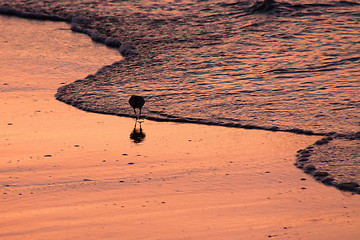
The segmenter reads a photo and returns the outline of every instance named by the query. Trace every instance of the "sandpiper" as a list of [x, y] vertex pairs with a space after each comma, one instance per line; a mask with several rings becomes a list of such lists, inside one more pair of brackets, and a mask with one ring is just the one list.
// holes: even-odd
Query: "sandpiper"
[[132, 95], [129, 100], [129, 104], [133, 107], [135, 114], [136, 118], [137, 116], [137, 114], [135, 109], [138, 108], [139, 110], [139, 119], [141, 116], [141, 109], [145, 103], [145, 101], [143, 97], [135, 95]]

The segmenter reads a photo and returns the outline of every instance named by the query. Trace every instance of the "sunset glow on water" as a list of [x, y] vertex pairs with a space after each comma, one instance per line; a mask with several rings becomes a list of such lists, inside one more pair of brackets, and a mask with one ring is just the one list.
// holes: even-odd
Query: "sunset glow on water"
[[[159, 1], [77, 0], [3, 0], [0, 4], [0, 14], [17, 16], [0, 16], [0, 135], [0, 239], [269, 239], [357, 239], [360, 234], [360, 170], [359, 93], [360, 87], [359, 48], [360, 4], [354, 1], [308, 0], [281, 1], [223, 1], [163, 0]], [[142, 110], [142, 119], [136, 119], [127, 99], [134, 94], [144, 96], [146, 102]]]

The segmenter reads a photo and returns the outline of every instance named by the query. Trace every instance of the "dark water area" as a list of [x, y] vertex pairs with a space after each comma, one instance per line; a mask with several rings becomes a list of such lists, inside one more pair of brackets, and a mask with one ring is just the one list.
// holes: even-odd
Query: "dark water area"
[[[225, 126], [289, 131], [308, 134], [323, 134], [336, 133], [340, 135], [353, 134], [360, 131], [360, 2], [351, 0], [347, 1], [316, 0], [272, 1], [259, 2], [250, 0], [238, 1], [175, 0], [147, 1], [93, 0], [41, 1], [19, 0], [2, 0], [0, 7], [0, 13], [24, 17], [70, 22], [72, 30], [88, 34], [93, 40], [117, 48], [125, 58], [69, 85], [61, 87], [56, 95], [57, 99], [86, 111], [125, 116], [133, 116], [133, 110], [128, 103], [129, 97], [134, 94], [144, 96], [147, 102], [143, 109], [143, 115], [152, 120], [191, 122]], [[342, 151], [332, 152], [333, 159], [352, 159], [349, 166], [359, 169], [359, 156], [346, 154]], [[357, 171], [354, 181], [360, 182], [360, 175]], [[354, 142], [350, 149], [357, 149], [358, 144]], [[348, 180], [340, 177], [337, 182]], [[338, 166], [331, 166], [336, 170]]]
[[131, 94], [145, 95], [147, 102], [142, 112], [150, 119], [182, 121], [240, 127], [255, 127], [284, 130], [299, 129], [310, 132], [321, 133], [335, 132], [340, 133], [356, 132], [360, 130], [360, 66], [360, 4], [354, 1], [268, 1], [268, 4], [251, 1], [86, 1], [4, 1], [2, 12], [16, 13], [14, 8], [22, 12], [23, 16], [72, 21], [72, 30], [88, 33], [94, 40], [118, 47], [126, 41], [122, 51], [130, 57], [106, 67], [82, 80], [61, 88], [57, 95], [58, 99], [84, 110], [132, 117], [133, 113], [127, 102]]
[[334, 186], [341, 190], [354, 192], [360, 194], [360, 153], [359, 149], [360, 143], [360, 132], [354, 134], [350, 134], [346, 136], [339, 137], [332, 137], [330, 136], [322, 138], [306, 148], [298, 151], [295, 165], [306, 173], [313, 176], [316, 180], [321, 182], [326, 185]]

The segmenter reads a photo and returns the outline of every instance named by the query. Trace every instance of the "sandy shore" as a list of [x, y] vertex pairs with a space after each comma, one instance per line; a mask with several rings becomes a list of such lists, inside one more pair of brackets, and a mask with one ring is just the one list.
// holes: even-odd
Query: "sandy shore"
[[[3, 51], [9, 58], [1, 63], [1, 88], [0, 189], [0, 239], [270, 239], [357, 239], [360, 234], [360, 196], [344, 192], [320, 184], [294, 166], [296, 151], [314, 143], [319, 137], [299, 135], [288, 133], [238, 129], [190, 124], [160, 123], [145, 120], [141, 125], [146, 137], [141, 143], [134, 143], [130, 137], [134, 127], [134, 119], [83, 112], [55, 100], [54, 93], [61, 83], [67, 83], [91, 73], [88, 68], [74, 68], [69, 58], [70, 69], [61, 69], [61, 76], [49, 72], [50, 61], [33, 67], [40, 61], [38, 56], [32, 59], [26, 54], [26, 61], [14, 64], [13, 68], [4, 65], [15, 51]], [[12, 71], [25, 62], [32, 63], [28, 71]], [[119, 57], [114, 52], [103, 56], [111, 62]], [[96, 70], [101, 66], [91, 63]], [[55, 56], [53, 52], [48, 52], [47, 56]], [[33, 24], [30, 33], [36, 32]], [[63, 52], [58, 45], [55, 51]], [[1, 44], [9, 47], [9, 41]], [[43, 23], [37, 26], [44, 29]], [[95, 57], [101, 59], [97, 52]], [[90, 53], [96, 50], [86, 50]]]

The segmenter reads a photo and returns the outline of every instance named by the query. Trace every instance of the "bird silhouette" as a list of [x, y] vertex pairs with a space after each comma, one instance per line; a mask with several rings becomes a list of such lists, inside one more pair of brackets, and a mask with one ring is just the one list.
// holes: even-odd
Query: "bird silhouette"
[[135, 109], [138, 108], [139, 110], [139, 117], [141, 117], [141, 110], [143, 106], [145, 103], [145, 101], [143, 97], [135, 95], [132, 95], [129, 100], [129, 103], [133, 108], [137, 119], [137, 114]]

